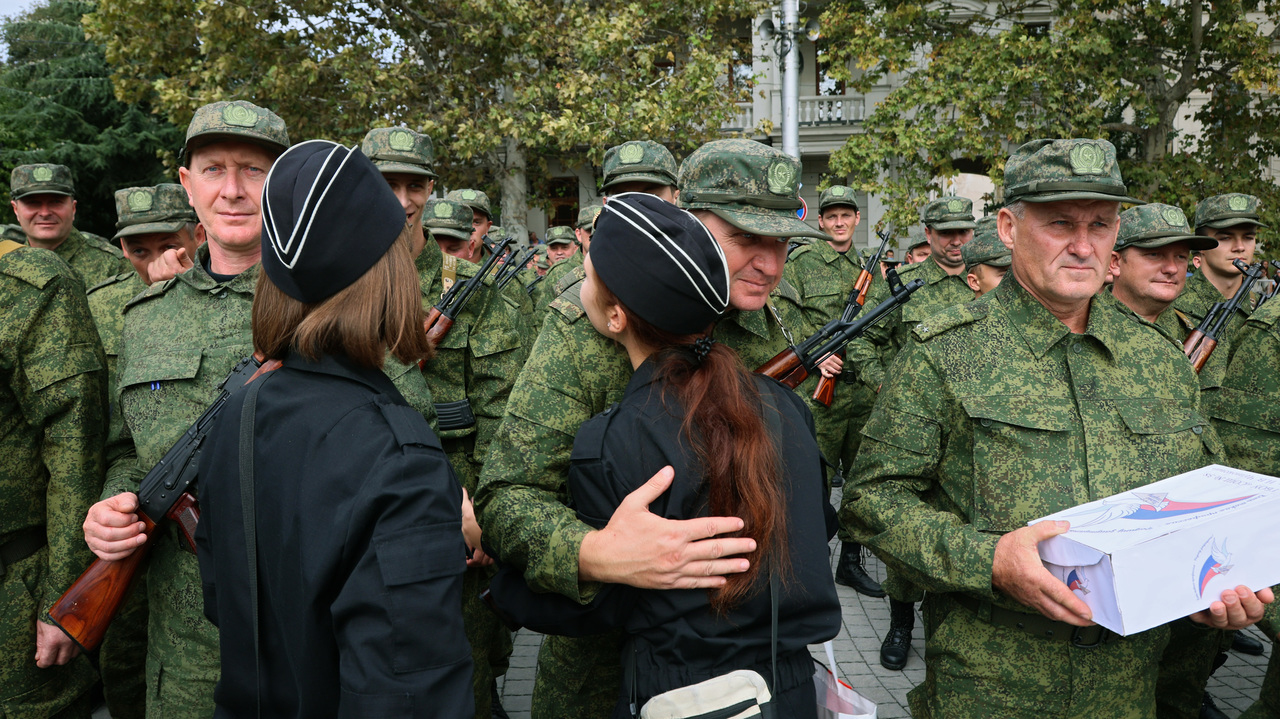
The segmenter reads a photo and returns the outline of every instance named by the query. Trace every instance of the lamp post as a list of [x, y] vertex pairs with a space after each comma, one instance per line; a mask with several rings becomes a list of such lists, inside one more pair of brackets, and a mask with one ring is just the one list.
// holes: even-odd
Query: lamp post
[[776, 26], [771, 18], [767, 18], [760, 24], [760, 32], [765, 41], [773, 41], [775, 59], [782, 68], [782, 128], [783, 152], [800, 160], [798, 136], [799, 75], [801, 67], [801, 58], [797, 40], [802, 33], [815, 42], [820, 36], [819, 26], [816, 19], [808, 19], [802, 26], [799, 17], [799, 0], [782, 0], [781, 7], [782, 22]]

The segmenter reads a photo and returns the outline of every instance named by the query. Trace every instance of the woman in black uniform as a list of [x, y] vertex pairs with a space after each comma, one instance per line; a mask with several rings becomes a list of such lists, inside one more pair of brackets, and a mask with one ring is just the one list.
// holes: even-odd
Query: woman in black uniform
[[215, 692], [217, 717], [464, 717], [473, 714], [470, 650], [463, 632], [461, 590], [466, 555], [461, 530], [461, 490], [435, 435], [380, 369], [388, 351], [405, 363], [430, 356], [403, 209], [374, 165], [359, 150], [313, 140], [292, 147], [276, 161], [263, 187], [263, 261], [252, 313], [255, 347], [283, 367], [260, 376], [228, 401], [212, 433], [200, 467], [201, 518], [197, 535], [206, 614], [220, 628], [221, 676]]
[[710, 339], [711, 326], [728, 307], [729, 279], [723, 252], [704, 226], [689, 213], [648, 195], [629, 193], [610, 198], [596, 227], [581, 297], [594, 328], [624, 345], [636, 370], [621, 401], [582, 426], [575, 439], [568, 482], [575, 507], [583, 521], [602, 529], [624, 498], [665, 466], [674, 468], [674, 484], [649, 509], [662, 517], [737, 516], [746, 522], [742, 534], [757, 540], [747, 573], [731, 575], [721, 590], [643, 590], [611, 584], [592, 605], [630, 635], [624, 650], [624, 668], [634, 659], [635, 673], [628, 671], [614, 717], [629, 717], [632, 691], [639, 707], [655, 695], [741, 669], [753, 669], [772, 683], [771, 574], [778, 585], [776, 685], [771, 687], [777, 717], [815, 717], [814, 666], [806, 646], [833, 638], [840, 628], [840, 609], [829, 564], [828, 542], [835, 529], [834, 513], [827, 500], [811, 415], [798, 396], [775, 381], [749, 373], [732, 350]]

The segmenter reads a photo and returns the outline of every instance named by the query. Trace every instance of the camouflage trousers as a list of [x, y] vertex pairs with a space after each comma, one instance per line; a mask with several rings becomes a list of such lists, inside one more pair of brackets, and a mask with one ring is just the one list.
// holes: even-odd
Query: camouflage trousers
[[[828, 420], [817, 416], [824, 411], [820, 406], [814, 409], [818, 443], [824, 457], [834, 467], [839, 466], [847, 479], [860, 445], [862, 428], [869, 417], [875, 398], [875, 394], [861, 383], [853, 384], [837, 382], [834, 402], [829, 411], [836, 414]], [[838, 531], [838, 538], [843, 542], [853, 541], [848, 532], [841, 526]], [[835, 469], [828, 466], [828, 478], [834, 474]]]
[[148, 559], [147, 581], [149, 612], [146, 666], [147, 684], [146, 719], [208, 719], [214, 712], [213, 692], [220, 675], [218, 629], [204, 617], [202, 584], [196, 556], [181, 547], [173, 523], [167, 523], [152, 537], [155, 544]]
[[621, 688], [621, 660], [622, 633], [618, 632], [599, 636], [572, 638], [548, 635], [544, 639], [539, 652], [530, 719], [608, 719], [618, 701]]
[[1240, 719], [1280, 719], [1280, 652], [1276, 648], [1273, 641], [1272, 651], [1258, 700], [1240, 715]]
[[[1205, 687], [1215, 667], [1215, 659], [1224, 649], [1225, 631], [1205, 627], [1185, 618], [1169, 624], [1170, 640], [1160, 658], [1157, 685], [1157, 714], [1160, 719], [1198, 719]], [[1225, 645], [1229, 646], [1229, 639], [1225, 639]]]
[[487, 588], [493, 572], [490, 567], [467, 568], [463, 578], [463, 617], [465, 633], [472, 649], [473, 669], [473, 683], [476, 719], [490, 719], [492, 708], [493, 687], [496, 678], [506, 673], [512, 648], [512, 635], [493, 611], [488, 608], [480, 598], [480, 593]]
[[44, 547], [29, 557], [7, 566], [0, 582], [0, 718], [50, 717], [87, 719], [91, 711], [88, 690], [95, 680], [95, 674], [86, 657], [81, 654], [65, 665], [40, 670], [35, 663], [37, 617], [45, 610], [37, 599], [47, 562], [48, 548]]
[[145, 576], [140, 572], [135, 579], [119, 611], [109, 627], [100, 649], [99, 668], [102, 679], [104, 697], [112, 719], [144, 719], [147, 693], [146, 668], [148, 615]]
[[931, 628], [926, 644], [926, 680], [907, 695], [911, 712], [916, 719], [986, 719], [990, 717], [1052, 717], [1060, 719], [1151, 719], [1156, 716], [1155, 691], [1158, 659], [1168, 640], [1168, 631], [1163, 627], [1092, 648], [1073, 647], [1069, 642], [1037, 638], [1016, 629], [993, 626], [941, 594], [926, 597], [926, 622]]

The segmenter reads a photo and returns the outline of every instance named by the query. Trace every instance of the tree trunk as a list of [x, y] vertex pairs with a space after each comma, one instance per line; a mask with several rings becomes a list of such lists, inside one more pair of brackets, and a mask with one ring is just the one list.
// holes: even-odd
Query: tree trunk
[[517, 243], [521, 248], [528, 247], [527, 212], [528, 214], [526, 160], [523, 149], [517, 139], [510, 137], [504, 138], [505, 161], [498, 175], [499, 185], [501, 192], [501, 222], [504, 229], [517, 239]]

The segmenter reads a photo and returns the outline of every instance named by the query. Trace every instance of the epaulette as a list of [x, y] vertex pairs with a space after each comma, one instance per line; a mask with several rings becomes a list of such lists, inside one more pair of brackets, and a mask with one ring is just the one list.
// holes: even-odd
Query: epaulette
[[802, 299], [800, 293], [783, 277], [775, 289], [771, 294], [785, 298], [798, 305], [802, 303]]
[[581, 281], [571, 285], [558, 295], [548, 306], [563, 316], [570, 323], [574, 322], [585, 316], [585, 310], [582, 304], [580, 293]]
[[788, 256], [788, 261], [801, 256], [811, 251], [811, 248], [817, 243], [812, 243], [808, 244], [801, 244], [789, 249]]
[[557, 297], [574, 284], [585, 279], [585, 266], [579, 265], [569, 270], [557, 280], [552, 290]]
[[1273, 298], [1255, 310], [1249, 317], [1248, 322], [1269, 328], [1275, 326], [1280, 317], [1280, 301]]
[[900, 265], [900, 269], [895, 270], [900, 277], [920, 270], [923, 266], [926, 260], [922, 260], [922, 261], [909, 264], [904, 266]]
[[113, 244], [105, 238], [92, 233], [80, 231], [81, 236], [85, 239], [86, 243], [96, 249], [107, 252], [117, 257], [122, 258], [124, 257], [122, 250]]
[[114, 276], [108, 278], [90, 288], [86, 294], [91, 294], [97, 290], [117, 283], [129, 279], [131, 275], [135, 275], [135, 270], [131, 268]]
[[153, 284], [144, 291], [140, 293], [129, 301], [125, 306], [124, 311], [127, 311], [134, 306], [155, 297], [161, 296], [177, 282], [178, 278], [174, 277], [164, 281]]
[[0, 273], [16, 278], [42, 289], [51, 281], [59, 276], [72, 274], [70, 269], [53, 251], [27, 247], [23, 247], [6, 254], [0, 262]]
[[972, 323], [987, 316], [987, 302], [978, 301], [970, 303], [951, 307], [932, 316], [927, 320], [916, 325], [912, 331], [916, 338], [923, 342], [957, 327]]

